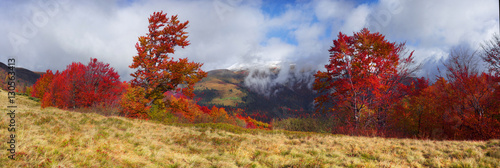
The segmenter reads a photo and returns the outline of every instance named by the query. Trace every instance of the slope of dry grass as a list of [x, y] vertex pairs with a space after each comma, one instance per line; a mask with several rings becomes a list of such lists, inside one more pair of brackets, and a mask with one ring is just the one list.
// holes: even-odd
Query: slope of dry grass
[[[0, 115], [0, 150], [0, 162], [3, 167], [165, 167], [329, 167], [500, 167], [500, 140], [480, 141], [438, 141], [403, 139], [388, 139], [373, 137], [355, 137], [324, 134], [277, 131], [247, 130], [225, 124], [206, 124], [177, 126], [160, 124], [148, 121], [130, 119], [119, 117], [105, 117], [98, 114], [71, 112], [53, 108], [40, 109], [39, 104], [19, 95], [17, 105], [17, 159], [14, 161], [7, 158], [8, 138], [7, 126], [8, 116], [4, 113]], [[0, 108], [6, 112], [7, 100], [6, 91], [1, 91], [0, 96]]]

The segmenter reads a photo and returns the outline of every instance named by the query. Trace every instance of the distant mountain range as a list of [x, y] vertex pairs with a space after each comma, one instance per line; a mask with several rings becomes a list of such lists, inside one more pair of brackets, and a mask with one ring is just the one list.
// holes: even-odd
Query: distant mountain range
[[[279, 68], [274, 67], [266, 70], [245, 70], [241, 69], [237, 70], [230, 70], [224, 69], [208, 71], [208, 76], [195, 85], [195, 98], [200, 105], [223, 107], [229, 110], [233, 110], [239, 108], [245, 110], [246, 113], [256, 119], [264, 121], [270, 121], [277, 118], [284, 118], [300, 116], [306, 116], [312, 113], [313, 109], [312, 101], [316, 95], [310, 88], [310, 81], [306, 80], [297, 80], [297, 75], [292, 75], [288, 76], [289, 80], [282, 80], [283, 82], [278, 82], [270, 79], [277, 79], [280, 71]], [[27, 87], [31, 86], [45, 73], [32, 71], [22, 68], [16, 68], [16, 87], [18, 91], [24, 93]], [[0, 61], [0, 77], [3, 81], [2, 88], [7, 89], [7, 78], [8, 66]], [[258, 85], [254, 82], [260, 82]]]

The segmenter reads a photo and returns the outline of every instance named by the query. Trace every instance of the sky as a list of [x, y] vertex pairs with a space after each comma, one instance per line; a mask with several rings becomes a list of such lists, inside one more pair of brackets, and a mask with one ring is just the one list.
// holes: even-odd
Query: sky
[[[163, 11], [169, 15], [178, 15], [180, 21], [190, 20], [187, 30], [191, 44], [185, 48], [177, 48], [172, 57], [181, 58], [186, 57], [193, 61], [204, 63], [202, 70], [250, 68], [257, 69], [271, 65], [278, 66], [284, 69], [282, 75], [270, 82], [278, 83], [286, 80], [290, 72], [311, 71], [323, 68], [329, 57], [328, 50], [340, 32], [351, 35], [365, 27], [374, 32], [380, 32], [391, 42], [405, 42], [408, 49], [414, 52], [415, 61], [423, 64], [423, 69], [416, 75], [427, 77], [434, 76], [438, 65], [446, 59], [451, 48], [461, 45], [470, 47], [475, 50], [480, 48], [481, 43], [492, 38], [494, 34], [499, 32], [499, 2], [495, 0], [355, 0], [351, 1], [345, 0], [261, 0], [104, 0], [73, 1], [69, 0], [0, 0], [0, 62], [7, 62], [7, 58], [15, 58], [17, 66], [36, 71], [54, 70], [62, 70], [72, 62], [87, 63], [91, 57], [110, 64], [120, 75], [122, 80], [130, 80], [132, 57], [137, 54], [135, 47], [139, 37], [147, 34], [148, 18], [154, 11]], [[267, 87], [262, 81], [247, 79], [246, 84]]]

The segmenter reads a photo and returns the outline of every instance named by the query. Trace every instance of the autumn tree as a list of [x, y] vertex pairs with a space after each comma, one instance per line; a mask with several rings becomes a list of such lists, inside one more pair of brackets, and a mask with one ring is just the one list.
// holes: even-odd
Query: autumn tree
[[406, 52], [404, 43], [392, 43], [386, 40], [384, 36], [378, 33], [372, 33], [366, 28], [350, 37], [340, 32], [337, 40], [333, 40], [333, 46], [329, 49], [330, 55], [329, 63], [325, 66], [326, 72], [318, 71], [315, 75], [314, 90], [321, 94], [315, 100], [316, 106], [318, 110], [328, 112], [334, 111], [337, 116], [345, 117], [346, 125], [352, 125], [355, 129], [359, 126], [363, 116], [367, 123], [365, 126], [374, 124], [383, 125], [385, 114], [384, 116], [385, 103], [389, 104], [401, 97], [401, 80], [412, 72], [412, 69], [408, 67], [413, 63], [412, 52], [407, 57], [403, 56]]
[[496, 128], [500, 127], [500, 120], [495, 117], [500, 116], [500, 102], [495, 94], [499, 84], [495, 80], [496, 73], [494, 69], [490, 69], [491, 74], [481, 73], [477, 66], [480, 64], [478, 53], [463, 46], [452, 49], [445, 67], [447, 68], [446, 78], [450, 82], [448, 90], [441, 89], [452, 98], [447, 100], [455, 104], [448, 105], [448, 116], [460, 118], [460, 126], [453, 136], [463, 139], [483, 139], [498, 138], [500, 135], [500, 130], [492, 128]]
[[66, 67], [64, 71], [61, 72], [57, 71], [54, 75], [49, 69], [44, 76], [37, 81], [32, 92], [32, 95], [41, 99], [43, 107], [53, 106], [61, 108], [74, 108], [100, 106], [115, 106], [123, 91], [125, 89], [119, 80], [119, 76], [115, 70], [107, 64], [103, 63], [91, 58], [89, 63], [86, 65], [78, 62], [74, 62]]
[[489, 67], [488, 66], [489, 70], [493, 75], [500, 76], [500, 37], [497, 33], [491, 40], [485, 42], [482, 46], [483, 52], [482, 57], [484, 61], [488, 63]]
[[36, 82], [33, 86], [33, 88], [30, 93], [32, 97], [41, 98], [39, 99], [43, 98], [44, 95], [48, 89], [49, 85], [51, 84], [54, 77], [54, 73], [50, 70], [47, 70], [46, 73], [41, 76]]
[[157, 104], [162, 103], [164, 97], [164, 93], [168, 91], [178, 91], [190, 98], [194, 96], [193, 91], [194, 84], [206, 76], [206, 73], [200, 69], [202, 63], [189, 62], [187, 58], [174, 59], [171, 55], [175, 53], [175, 47], [180, 47], [184, 48], [190, 44], [187, 38], [188, 36], [185, 30], [189, 22], [179, 22], [177, 15], [172, 16], [168, 18], [166, 13], [160, 12], [154, 12], [149, 19], [149, 32], [144, 36], [139, 37], [139, 41], [136, 45], [137, 55], [133, 57], [133, 64], [128, 67], [132, 68], [137, 70], [132, 74], [133, 80], [131, 81], [132, 87], [138, 86], [144, 88], [144, 96], [148, 101], [147, 105]]
[[[494, 82], [500, 83], [500, 35], [496, 34], [491, 40], [485, 42], [482, 46], [483, 51], [481, 56], [483, 60], [487, 63], [488, 67], [489, 73], [492, 77]], [[500, 98], [500, 87], [495, 88], [495, 96], [498, 101]], [[500, 119], [500, 116], [496, 117]]]
[[122, 109], [120, 112], [123, 116], [133, 118], [145, 119], [148, 118], [148, 111], [149, 111], [151, 107], [145, 105], [149, 102], [144, 97], [144, 88], [140, 87], [132, 87], [127, 84], [126, 92], [123, 95], [121, 99], [120, 104]]
[[[388, 114], [390, 119], [387, 124], [389, 128], [384, 134], [390, 137], [415, 137], [420, 135], [424, 126], [429, 122], [427, 117], [430, 117], [429, 113], [436, 114], [435, 112], [432, 112], [426, 107], [435, 105], [435, 103], [430, 103], [430, 101], [440, 101], [428, 94], [430, 90], [435, 88], [429, 88], [429, 80], [423, 77], [411, 81], [407, 88], [407, 95], [398, 102], [395, 103], [394, 107], [390, 109]], [[430, 96], [433, 99], [429, 99]]]
[[117, 104], [120, 97], [125, 89], [120, 81], [120, 77], [113, 67], [106, 63], [100, 62], [95, 58], [91, 58], [84, 70], [83, 77], [84, 80], [80, 80], [81, 83], [78, 83], [78, 85], [81, 89], [81, 93], [79, 98], [83, 104], [80, 106], [94, 106], [102, 104], [109, 105], [113, 105]]
[[494, 96], [500, 83], [494, 81], [496, 75], [482, 72], [479, 68], [481, 63], [477, 51], [470, 49], [467, 45], [453, 47], [447, 60], [444, 64], [446, 71], [444, 76], [438, 76], [437, 80], [432, 85], [428, 86], [425, 81], [419, 79], [416, 84], [410, 85], [408, 95], [403, 99], [396, 106], [391, 112], [391, 131], [396, 132], [401, 136], [437, 139], [478, 139], [482, 140], [500, 137], [500, 131], [496, 128], [500, 127], [500, 103], [498, 97]]

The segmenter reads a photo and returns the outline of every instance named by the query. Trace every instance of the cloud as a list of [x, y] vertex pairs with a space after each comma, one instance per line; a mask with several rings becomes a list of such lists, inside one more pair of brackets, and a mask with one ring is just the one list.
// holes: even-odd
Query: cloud
[[[32, 1], [5, 1], [0, 6], [0, 21], [5, 24], [0, 25], [0, 49], [1, 61], [11, 57], [16, 57], [19, 66], [38, 71], [44, 71], [48, 69], [61, 70], [73, 61], [86, 62], [92, 57], [111, 64], [117, 70], [124, 80], [130, 80], [129, 74], [134, 71], [127, 67], [132, 63], [132, 57], [136, 54], [135, 45], [138, 37], [147, 34], [147, 19], [153, 12], [162, 10], [170, 15], [178, 14], [181, 21], [189, 20], [188, 32], [191, 45], [183, 49], [177, 48], [174, 58], [187, 57], [192, 61], [204, 63], [203, 69], [207, 70], [246, 66], [263, 67], [272, 64], [281, 66], [283, 70], [276, 79], [262, 79], [258, 82], [278, 83], [292, 77], [294, 72], [311, 71], [323, 68], [328, 59], [328, 49], [340, 31], [349, 35], [365, 27], [381, 32], [391, 41], [406, 42], [409, 49], [414, 50], [417, 61], [430, 64], [419, 74], [425, 76], [436, 60], [445, 59], [450, 48], [461, 43], [468, 43], [475, 49], [485, 40], [490, 39], [493, 33], [498, 32], [498, 1], [490, 0], [480, 1], [464, 0], [460, 1], [446, 0], [441, 1], [419, 0], [381, 0], [368, 3], [342, 0], [325, 0], [282, 2], [280, 10], [268, 11], [265, 7], [269, 1], [217, 0], [192, 0], [188, 1], [174, 0], [163, 1], [157, 0], [72, 1], [62, 0], [45, 1], [41, 0]], [[289, 65], [295, 65], [292, 70]]]
[[[472, 1], [468, 0], [456, 1], [451, 0], [435, 1], [428, 1], [406, 0], [401, 1], [383, 0], [375, 5], [367, 21], [370, 28], [377, 30], [386, 35], [390, 40], [399, 41], [407, 41], [409, 46], [414, 46], [416, 50], [429, 50], [433, 48], [437, 48], [444, 52], [448, 52], [450, 47], [462, 43], [469, 43], [478, 48], [479, 44], [492, 37], [492, 33], [499, 31], [498, 22], [498, 1], [491, 0], [481, 1]], [[418, 60], [422, 60], [435, 56], [426, 54], [416, 55]]]

